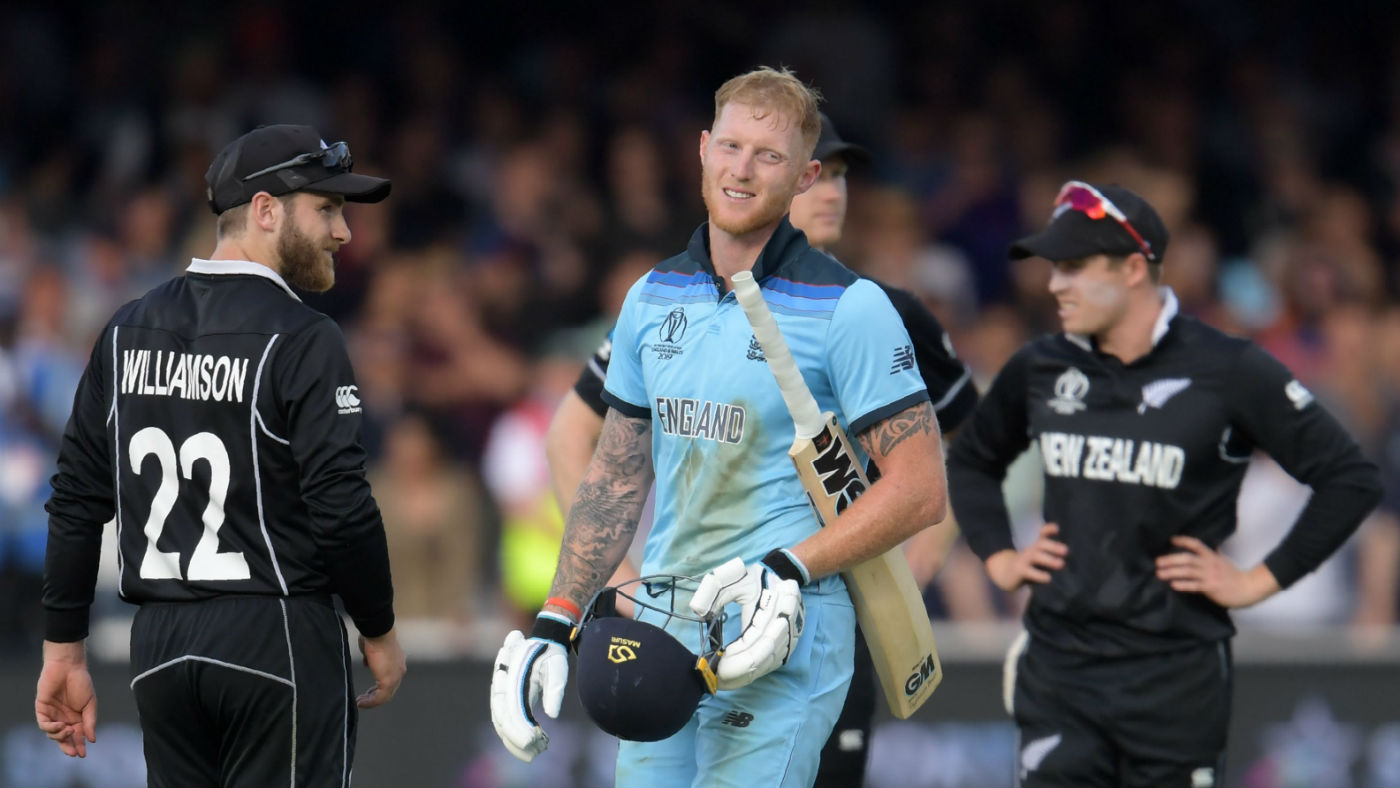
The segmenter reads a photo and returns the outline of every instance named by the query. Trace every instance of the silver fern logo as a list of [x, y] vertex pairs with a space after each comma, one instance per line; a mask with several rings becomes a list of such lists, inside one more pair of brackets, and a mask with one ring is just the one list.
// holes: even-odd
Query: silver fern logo
[[1190, 386], [1192, 380], [1188, 378], [1159, 379], [1142, 387], [1142, 401], [1136, 410], [1140, 414], [1145, 414], [1149, 407], [1160, 409], [1164, 407], [1168, 400]]

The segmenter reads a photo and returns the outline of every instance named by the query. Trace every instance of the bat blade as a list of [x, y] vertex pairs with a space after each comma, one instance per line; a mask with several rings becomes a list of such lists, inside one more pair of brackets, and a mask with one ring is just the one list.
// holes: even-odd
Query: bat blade
[[[893, 715], [906, 719], [928, 700], [942, 679], [942, 669], [927, 612], [917, 584], [901, 549], [897, 547], [843, 571], [885, 697]], [[811, 439], [796, 438], [789, 454], [817, 520], [825, 527], [869, 487], [870, 483], [835, 415], [827, 412], [822, 430]]]
[[[889, 707], [896, 718], [908, 718], [927, 700], [942, 680], [942, 669], [922, 596], [899, 546], [841, 572], [849, 590]], [[748, 319], [794, 421], [795, 440], [788, 452], [819, 525], [829, 524], [871, 485], [859, 463], [848, 436], [833, 413], [822, 413], [805, 383], [751, 272], [741, 272], [732, 278], [736, 296]]]

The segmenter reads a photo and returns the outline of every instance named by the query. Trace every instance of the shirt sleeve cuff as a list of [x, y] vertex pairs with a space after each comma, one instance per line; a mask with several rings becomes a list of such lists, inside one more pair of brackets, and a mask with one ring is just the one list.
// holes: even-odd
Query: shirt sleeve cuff
[[893, 402], [865, 414], [851, 421], [848, 432], [849, 436], [854, 438], [862, 433], [866, 429], [883, 420], [901, 412], [923, 401], [929, 401], [928, 390], [922, 389], [907, 395]]
[[89, 617], [90, 609], [86, 607], [61, 610], [49, 608], [45, 612], [45, 639], [51, 642], [63, 643], [80, 641], [86, 638], [89, 632]]
[[621, 399], [614, 395], [609, 391], [605, 389], [602, 393], [602, 399], [611, 407], [617, 410], [624, 415], [633, 418], [638, 418], [651, 419], [651, 412], [649, 408], [631, 403]]
[[367, 638], [374, 638], [383, 635], [393, 628], [395, 621], [395, 615], [392, 608], [369, 615], [353, 617], [355, 625], [360, 634]]
[[1287, 589], [1310, 570], [1300, 566], [1298, 561], [1292, 559], [1276, 550], [1264, 560], [1264, 564], [1272, 574], [1282, 590]]

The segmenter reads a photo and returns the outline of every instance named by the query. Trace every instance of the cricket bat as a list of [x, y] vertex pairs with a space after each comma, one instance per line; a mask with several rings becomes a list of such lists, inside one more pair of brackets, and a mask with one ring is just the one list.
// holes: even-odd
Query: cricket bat
[[[890, 710], [897, 718], [906, 719], [925, 703], [942, 680], [942, 669], [923, 598], [899, 545], [885, 553], [842, 571]], [[819, 523], [824, 526], [833, 520], [871, 484], [854, 451], [850, 440], [832, 412], [821, 413], [799, 370], [752, 273], [745, 271], [732, 276], [735, 293], [776, 380], [795, 427], [795, 439], [788, 453]]]

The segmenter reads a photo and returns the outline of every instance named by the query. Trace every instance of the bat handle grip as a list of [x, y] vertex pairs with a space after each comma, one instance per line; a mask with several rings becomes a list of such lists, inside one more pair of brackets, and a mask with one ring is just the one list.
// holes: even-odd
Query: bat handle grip
[[731, 276], [736, 299], [744, 311], [794, 421], [796, 435], [801, 438], [813, 438], [823, 429], [825, 422], [817, 402], [811, 394], [752, 273], [743, 270]]

